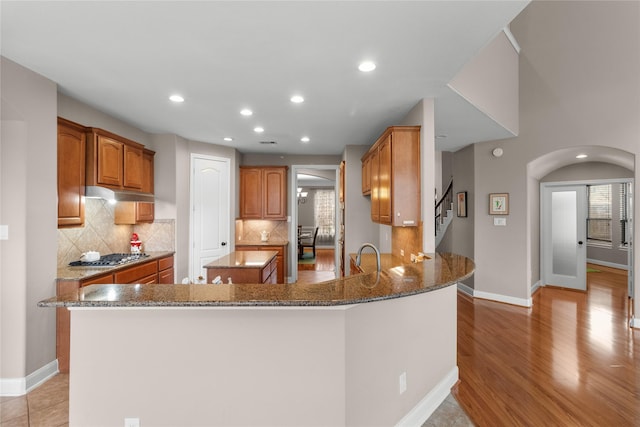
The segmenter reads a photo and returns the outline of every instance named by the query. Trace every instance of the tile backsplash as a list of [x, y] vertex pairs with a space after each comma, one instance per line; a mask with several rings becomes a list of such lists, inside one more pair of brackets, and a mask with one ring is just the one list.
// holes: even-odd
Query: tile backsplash
[[392, 251], [395, 256], [401, 257], [400, 250], [404, 250], [404, 261], [410, 262], [412, 253], [416, 255], [420, 252], [422, 252], [422, 236], [423, 228], [421, 222], [418, 227], [392, 227]]
[[85, 225], [82, 227], [58, 229], [58, 252], [57, 257], [58, 267], [63, 267], [72, 261], [78, 260], [82, 253], [93, 250], [104, 254], [124, 252], [130, 252], [130, 239], [133, 232], [138, 233], [143, 245], [143, 251], [175, 251], [175, 220], [157, 220], [150, 224], [130, 225], [114, 225], [114, 206], [104, 200], [86, 198], [85, 203]]
[[238, 219], [236, 222], [236, 242], [241, 241], [260, 241], [262, 230], [266, 231], [270, 234], [269, 239], [272, 240], [289, 240], [288, 235], [288, 223], [285, 221], [257, 220], [242, 220]]

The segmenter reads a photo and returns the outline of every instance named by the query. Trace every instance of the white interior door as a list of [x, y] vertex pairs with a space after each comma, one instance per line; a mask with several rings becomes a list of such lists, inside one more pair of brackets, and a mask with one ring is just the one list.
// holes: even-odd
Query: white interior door
[[198, 155], [192, 155], [191, 162], [191, 228], [190, 279], [197, 279], [199, 275], [206, 278], [204, 265], [229, 253], [229, 238], [230, 228], [229, 224], [230, 206], [230, 171], [229, 160], [220, 158]]
[[587, 201], [585, 185], [575, 185], [573, 186], [544, 186], [542, 193], [541, 214], [542, 222], [541, 226], [542, 246], [543, 278], [544, 284], [569, 288], [586, 291], [586, 253], [587, 249], [586, 232], [586, 221]]

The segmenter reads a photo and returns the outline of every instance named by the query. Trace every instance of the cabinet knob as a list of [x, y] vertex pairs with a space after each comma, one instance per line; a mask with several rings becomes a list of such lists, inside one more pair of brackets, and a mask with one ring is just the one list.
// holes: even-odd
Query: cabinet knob
[[221, 246], [226, 246], [227, 243], [225, 242], [221, 242]]

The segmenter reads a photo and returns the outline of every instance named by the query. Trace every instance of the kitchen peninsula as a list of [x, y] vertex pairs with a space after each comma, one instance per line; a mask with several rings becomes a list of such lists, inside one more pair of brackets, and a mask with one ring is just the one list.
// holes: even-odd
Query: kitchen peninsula
[[377, 273], [365, 273], [317, 284], [167, 285], [93, 285], [38, 303], [44, 307], [69, 307], [71, 315], [70, 425], [119, 425], [125, 417], [136, 417], [147, 425], [371, 425], [416, 424], [439, 405], [458, 378], [456, 362], [456, 286], [450, 286], [474, 273], [474, 263], [466, 257], [453, 254], [430, 254], [431, 258], [421, 263], [397, 266]]

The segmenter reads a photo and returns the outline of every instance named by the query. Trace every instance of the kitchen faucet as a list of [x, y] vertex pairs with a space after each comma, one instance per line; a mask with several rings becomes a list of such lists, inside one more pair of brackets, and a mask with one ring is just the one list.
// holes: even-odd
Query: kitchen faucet
[[373, 249], [375, 251], [376, 255], [377, 268], [377, 272], [381, 272], [381, 268], [380, 253], [376, 246], [371, 243], [365, 243], [361, 245], [361, 246], [358, 250], [355, 264], [359, 267], [361, 262], [361, 254], [363, 250], [365, 247], [369, 247]]

